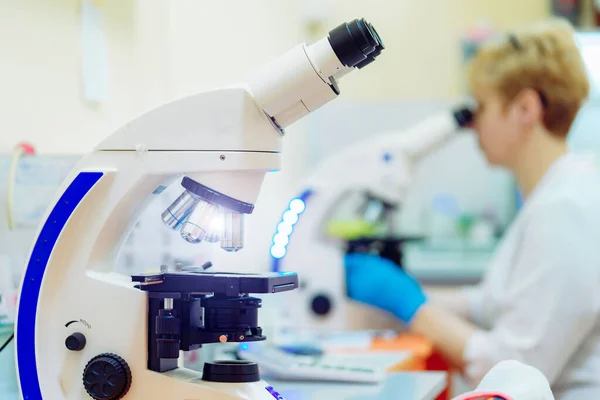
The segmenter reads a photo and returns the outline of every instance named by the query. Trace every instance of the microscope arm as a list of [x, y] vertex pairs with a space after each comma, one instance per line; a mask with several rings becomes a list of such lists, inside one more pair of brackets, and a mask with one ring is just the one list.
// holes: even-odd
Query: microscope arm
[[428, 118], [399, 135], [403, 138], [398, 141], [397, 146], [391, 145], [395, 149], [391, 152], [398, 152], [403, 154], [414, 162], [418, 162], [425, 157], [444, 145], [455, 137], [459, 130], [469, 125], [472, 119], [472, 112], [467, 108], [461, 108], [449, 112], [444, 112]]
[[326, 159], [309, 178], [304, 186], [316, 190], [342, 190], [361, 188], [376, 193], [381, 193], [385, 199], [391, 202], [397, 202], [402, 199], [410, 182], [414, 168], [426, 157], [453, 139], [460, 130], [468, 126], [472, 118], [472, 113], [468, 108], [462, 107], [457, 109], [434, 114], [406, 130], [389, 132], [360, 142]]

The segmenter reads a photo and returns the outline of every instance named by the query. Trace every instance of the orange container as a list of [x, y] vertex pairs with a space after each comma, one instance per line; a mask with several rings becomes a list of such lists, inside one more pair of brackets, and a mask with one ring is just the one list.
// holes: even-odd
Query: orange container
[[451, 378], [450, 374], [451, 372], [449, 366], [440, 354], [436, 352], [434, 346], [426, 339], [421, 336], [403, 333], [392, 339], [386, 338], [377, 338], [373, 340], [370, 351], [409, 351], [412, 355], [400, 363], [390, 368], [390, 372], [407, 371], [444, 371], [448, 373], [447, 382], [447, 389], [435, 400], [443, 400], [450, 399]]

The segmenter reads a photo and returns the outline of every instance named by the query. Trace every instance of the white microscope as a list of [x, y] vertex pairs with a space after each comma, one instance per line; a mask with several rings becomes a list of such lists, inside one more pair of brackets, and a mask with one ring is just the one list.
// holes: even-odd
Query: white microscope
[[266, 172], [279, 169], [283, 129], [339, 95], [337, 81], [343, 76], [374, 61], [385, 47], [371, 24], [362, 19], [340, 25], [313, 45], [300, 44], [262, 68], [245, 85], [223, 88], [174, 101], [144, 114], [109, 136], [78, 164], [60, 190], [54, 205], [49, 208], [36, 238], [23, 279], [18, 304], [16, 331], [16, 360], [21, 397], [26, 400], [127, 399], [151, 400], [262, 399], [282, 399], [276, 390], [260, 379], [256, 364], [240, 362], [206, 362], [203, 374], [177, 367], [180, 351], [196, 349], [205, 343], [265, 340], [256, 320], [261, 300], [248, 295], [252, 293], [277, 293], [297, 288], [296, 273], [258, 274], [211, 274], [201, 268], [190, 270], [156, 268], [156, 272], [126, 277], [113, 272], [120, 246], [145, 206], [170, 184], [179, 179], [184, 191], [161, 216], [166, 225], [190, 243], [218, 242], [226, 252], [243, 249], [244, 214], [251, 214]]
[[334, 330], [373, 329], [399, 328], [401, 326], [384, 313], [347, 301], [343, 260], [350, 247], [358, 247], [364, 241], [357, 229], [357, 238], [341, 238], [330, 231], [330, 223], [342, 214], [357, 216], [351, 221], [359, 221], [369, 227], [381, 226], [368, 234], [383, 243], [387, 236], [395, 231], [394, 220], [410, 189], [415, 168], [428, 155], [447, 143], [472, 121], [473, 115], [469, 107], [462, 106], [455, 109], [430, 116], [407, 130], [386, 133], [364, 140], [325, 159], [303, 183], [296, 197], [291, 199], [276, 228], [270, 249], [273, 272], [298, 271], [300, 275], [300, 289], [285, 295], [290, 306], [281, 311], [280, 323], [282, 331], [290, 327], [294, 333], [304, 329], [315, 332], [330, 332]]

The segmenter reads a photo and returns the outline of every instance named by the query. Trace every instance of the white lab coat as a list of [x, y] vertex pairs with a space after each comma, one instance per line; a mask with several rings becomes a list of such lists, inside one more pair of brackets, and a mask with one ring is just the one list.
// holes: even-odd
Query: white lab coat
[[521, 211], [503, 238], [481, 284], [467, 290], [469, 308], [466, 313], [480, 328], [469, 340], [465, 348], [466, 376], [477, 382], [497, 363], [505, 359], [517, 360], [536, 368], [544, 374], [550, 383], [557, 400], [600, 399], [600, 173], [593, 157], [589, 155], [577, 155], [570, 153], [556, 161], [527, 199]]
[[[548, 382], [544, 375], [537, 369], [514, 360], [506, 360], [495, 365], [485, 376], [474, 391], [457, 396], [452, 400], [463, 400], [470, 399], [487, 400], [493, 398], [489, 394], [498, 394], [506, 396], [513, 400], [555, 400]], [[484, 393], [488, 394], [484, 397]]]

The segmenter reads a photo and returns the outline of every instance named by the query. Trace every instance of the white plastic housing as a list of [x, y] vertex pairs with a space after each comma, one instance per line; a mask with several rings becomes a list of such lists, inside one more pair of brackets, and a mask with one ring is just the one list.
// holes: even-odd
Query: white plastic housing
[[144, 151], [148, 150], [201, 151], [248, 151], [281, 152], [281, 132], [276, 128], [245, 86], [233, 86], [182, 98], [145, 113], [127, 124], [98, 144], [95, 150], [131, 150]]
[[330, 83], [330, 78], [343, 70], [352, 70], [352, 68], [347, 68], [340, 62], [332, 48], [328, 38], [326, 37], [307, 47], [306, 52], [316, 71], [324, 82]]
[[304, 44], [298, 45], [280, 57], [272, 61], [251, 77], [249, 81], [249, 87], [256, 100], [268, 115], [272, 117], [279, 126], [283, 128], [289, 125], [335, 98], [339, 94], [335, 91], [331, 77], [335, 74], [346, 69], [340, 62], [329, 44], [329, 39], [325, 38], [308, 47]]
[[321, 190], [336, 191], [351, 189], [363, 189], [375, 194], [387, 202], [399, 204], [403, 201], [409, 188], [414, 168], [425, 157], [452, 139], [460, 129], [452, 113], [444, 112], [433, 115], [404, 131], [395, 131], [378, 134], [375, 138], [369, 138], [332, 155], [326, 159], [304, 183], [304, 187], [317, 188]]

